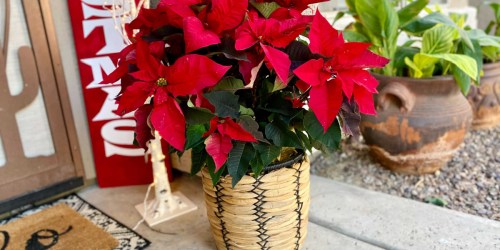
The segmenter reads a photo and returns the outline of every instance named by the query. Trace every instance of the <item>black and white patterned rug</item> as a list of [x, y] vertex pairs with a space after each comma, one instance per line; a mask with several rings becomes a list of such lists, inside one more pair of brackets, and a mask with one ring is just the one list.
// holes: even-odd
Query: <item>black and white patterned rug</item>
[[114, 249], [131, 250], [140, 250], [145, 248], [150, 245], [150, 241], [146, 239], [126, 226], [96, 208], [75, 194], [72, 194], [50, 203], [35, 207], [7, 219], [0, 221], [0, 226], [21, 218], [41, 211], [56, 204], [65, 203], [84, 217], [110, 234], [119, 241], [119, 245]]

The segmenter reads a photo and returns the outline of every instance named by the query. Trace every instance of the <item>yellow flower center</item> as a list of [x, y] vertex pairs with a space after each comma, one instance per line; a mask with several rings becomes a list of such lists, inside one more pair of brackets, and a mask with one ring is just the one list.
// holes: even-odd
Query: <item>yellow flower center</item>
[[160, 86], [166, 86], [167, 84], [167, 82], [165, 78], [159, 78], [157, 81], [157, 85]]

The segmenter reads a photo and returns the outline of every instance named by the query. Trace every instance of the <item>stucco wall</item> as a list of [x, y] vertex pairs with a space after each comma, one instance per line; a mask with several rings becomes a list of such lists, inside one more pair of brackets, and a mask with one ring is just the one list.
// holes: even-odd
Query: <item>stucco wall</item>
[[[483, 0], [469, 0], [469, 4], [478, 8], [478, 12], [479, 26], [481, 28], [486, 28], [488, 24], [494, 17], [493, 12], [490, 8], [485, 2], [487, 1]], [[500, 0], [491, 0], [488, 2], [493, 2], [500, 3]]]

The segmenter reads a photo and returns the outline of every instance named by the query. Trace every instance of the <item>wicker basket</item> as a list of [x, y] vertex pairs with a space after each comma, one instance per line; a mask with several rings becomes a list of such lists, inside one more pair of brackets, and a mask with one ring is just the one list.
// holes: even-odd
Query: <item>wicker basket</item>
[[218, 249], [278, 249], [282, 250], [291, 249], [300, 249], [306, 237], [310, 199], [310, 175], [309, 171], [310, 165], [307, 157], [300, 156], [290, 161], [264, 169], [266, 173], [256, 179], [248, 175], [244, 176], [234, 189], [231, 186], [231, 176], [222, 177], [219, 183], [214, 187], [208, 170], [204, 168], [202, 172], [202, 178], [208, 217], [213, 235]]

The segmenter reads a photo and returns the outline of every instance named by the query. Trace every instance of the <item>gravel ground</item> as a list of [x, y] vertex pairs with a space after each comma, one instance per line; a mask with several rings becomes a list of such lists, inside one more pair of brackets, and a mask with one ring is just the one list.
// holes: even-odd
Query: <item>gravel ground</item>
[[381, 167], [369, 154], [367, 146], [359, 141], [350, 140], [343, 145], [342, 150], [330, 155], [319, 155], [312, 160], [312, 173], [318, 175], [369, 189], [420, 201], [443, 205], [451, 209], [500, 221], [500, 127], [491, 130], [473, 131], [468, 135], [461, 150], [457, 152], [449, 163], [439, 171], [432, 175], [418, 176], [413, 176], [394, 173]]

